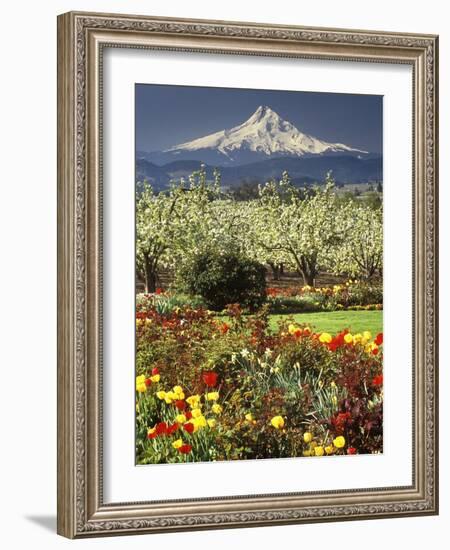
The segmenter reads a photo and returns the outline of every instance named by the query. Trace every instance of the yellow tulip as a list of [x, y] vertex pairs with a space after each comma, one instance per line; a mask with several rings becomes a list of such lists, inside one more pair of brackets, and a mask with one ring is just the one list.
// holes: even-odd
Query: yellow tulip
[[292, 324], [289, 324], [288, 328], [288, 332], [291, 334], [294, 334], [297, 330], [297, 329], [296, 325]]
[[192, 417], [195, 418], [200, 417], [202, 414], [202, 412], [200, 408], [194, 408], [196, 409], [192, 409]]
[[151, 381], [156, 383], [160, 381], [160, 376], [161, 375], [158, 374], [154, 375], [150, 377]]
[[145, 375], [140, 375], [136, 377], [136, 391], [140, 393], [142, 393], [146, 392], [147, 388], [146, 384], [145, 383], [145, 379], [146, 379]]
[[208, 425], [206, 419], [203, 415], [201, 415], [192, 419], [192, 421], [191, 421], [194, 426], [194, 428], [198, 428], [197, 429], [205, 427]]
[[310, 443], [312, 440], [312, 434], [309, 432], [305, 432], [303, 435], [303, 439], [305, 443]]
[[206, 394], [206, 397], [208, 401], [217, 401], [219, 398], [219, 392], [210, 392]]
[[331, 334], [324, 332], [319, 336], [319, 341], [322, 343], [329, 343], [332, 341], [332, 337]]
[[354, 343], [353, 342], [353, 335], [350, 333], [346, 333], [344, 337], [344, 342], [348, 344]]
[[368, 343], [365, 347], [365, 352], [368, 353], [372, 353], [373, 351], [378, 349], [377, 343], [376, 345], [375, 342], [370, 342], [372, 343]]
[[329, 445], [325, 447], [325, 451], [327, 455], [331, 455], [332, 454], [334, 449], [332, 445]]
[[273, 417], [270, 422], [271, 422], [271, 424], [274, 428], [279, 429], [283, 428], [285, 424], [283, 417], [278, 415], [278, 416]]
[[200, 401], [200, 395], [192, 395], [186, 399], [186, 402], [192, 407], [190, 408], [194, 408], [198, 407], [198, 405]]
[[185, 423], [187, 419], [185, 415], [183, 414], [178, 414], [176, 417], [176, 422], [180, 424], [184, 424]]
[[216, 419], [212, 418], [208, 419], [207, 418], [207, 423], [210, 428], [214, 428], [215, 427], [217, 422]]
[[175, 449], [179, 449], [183, 444], [183, 442], [181, 438], [176, 440], [172, 443], [172, 445]]
[[316, 446], [314, 449], [315, 456], [323, 456], [324, 454], [324, 447], [322, 446]]
[[164, 391], [158, 391], [156, 394], [158, 398], [158, 399], [163, 400], [165, 400], [166, 396], [166, 392]]
[[212, 406], [212, 410], [215, 414], [219, 414], [223, 411], [222, 406], [216, 403], [215, 402]]
[[251, 413], [247, 413], [245, 416], [245, 419], [250, 422], [253, 420], [253, 415]]
[[337, 436], [333, 441], [333, 445], [337, 448], [342, 448], [344, 447], [346, 442], [344, 437], [342, 436]]

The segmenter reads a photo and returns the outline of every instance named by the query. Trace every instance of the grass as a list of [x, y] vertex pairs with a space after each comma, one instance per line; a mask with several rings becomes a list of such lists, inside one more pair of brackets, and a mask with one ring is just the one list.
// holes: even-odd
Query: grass
[[339, 312], [328, 312], [276, 315], [270, 315], [270, 327], [274, 330], [276, 330], [278, 322], [284, 319], [293, 319], [294, 323], [299, 324], [305, 324], [309, 326], [316, 332], [328, 332], [334, 334], [348, 327], [350, 332], [357, 333], [366, 330], [371, 331], [373, 335], [383, 331], [383, 311], [341, 311]]

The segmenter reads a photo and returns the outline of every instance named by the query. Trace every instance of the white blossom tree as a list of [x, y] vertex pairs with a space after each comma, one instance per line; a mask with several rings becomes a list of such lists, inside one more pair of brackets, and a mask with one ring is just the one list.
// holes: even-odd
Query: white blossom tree
[[338, 273], [344, 272], [350, 275], [369, 279], [382, 270], [383, 264], [383, 229], [382, 208], [374, 209], [365, 205], [357, 205], [353, 203], [353, 207], [349, 213], [351, 223], [347, 232], [345, 241], [336, 256], [336, 262], [333, 270]]
[[220, 173], [215, 171], [212, 181], [208, 181], [204, 165], [187, 179], [172, 185], [169, 192], [156, 194], [147, 184], [137, 200], [136, 215], [137, 255], [137, 268], [144, 277], [148, 293], [155, 290], [158, 271], [161, 267], [170, 268], [173, 272], [194, 256], [208, 250], [239, 252], [264, 264], [270, 265], [275, 273], [282, 266], [296, 270], [307, 284], [312, 286], [320, 270], [369, 278], [382, 268], [382, 211], [353, 201], [345, 202], [338, 200], [331, 175], [327, 176], [326, 185], [305, 190], [293, 187], [288, 174], [284, 173], [280, 181], [273, 180], [259, 187], [259, 198], [246, 201], [237, 201], [223, 194], [220, 187]]

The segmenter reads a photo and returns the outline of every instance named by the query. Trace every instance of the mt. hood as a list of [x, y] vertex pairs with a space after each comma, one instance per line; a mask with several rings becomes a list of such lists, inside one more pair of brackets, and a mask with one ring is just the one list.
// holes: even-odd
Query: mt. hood
[[259, 106], [249, 119], [237, 126], [176, 145], [165, 150], [151, 153], [138, 153], [138, 157], [160, 164], [166, 163], [174, 160], [196, 160], [221, 166], [229, 166], [243, 164], [278, 157], [303, 157], [337, 155], [347, 155], [365, 158], [368, 152], [340, 143], [329, 143], [301, 132], [290, 122], [282, 118], [268, 106]]

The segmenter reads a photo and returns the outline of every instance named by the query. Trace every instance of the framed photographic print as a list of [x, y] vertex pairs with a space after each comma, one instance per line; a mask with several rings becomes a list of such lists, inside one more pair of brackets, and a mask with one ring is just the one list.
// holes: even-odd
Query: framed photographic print
[[58, 17], [58, 532], [69, 538], [108, 535], [436, 514], [438, 510], [437, 421], [437, 99], [437, 36], [72, 12]]

